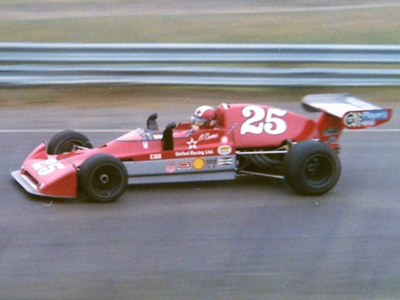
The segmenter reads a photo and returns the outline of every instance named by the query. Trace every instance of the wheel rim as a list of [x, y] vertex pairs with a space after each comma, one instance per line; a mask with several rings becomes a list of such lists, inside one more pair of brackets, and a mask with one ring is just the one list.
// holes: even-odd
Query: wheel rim
[[332, 160], [329, 156], [321, 154], [317, 154], [310, 157], [306, 162], [304, 171], [305, 173], [305, 178], [307, 183], [315, 187], [324, 186], [332, 180], [334, 173], [334, 165]]
[[119, 168], [114, 165], [110, 164], [106, 164], [97, 167], [93, 172], [90, 181], [92, 188], [93, 192], [100, 197], [105, 198], [112, 197], [120, 192], [123, 185], [123, 175]]

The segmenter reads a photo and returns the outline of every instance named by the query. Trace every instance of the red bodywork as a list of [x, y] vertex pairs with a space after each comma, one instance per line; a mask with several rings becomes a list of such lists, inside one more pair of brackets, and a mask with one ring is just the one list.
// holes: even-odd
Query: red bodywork
[[14, 177], [25, 189], [34, 194], [56, 197], [77, 197], [78, 171], [80, 166], [88, 157], [97, 153], [109, 153], [124, 162], [132, 162], [177, 161], [178, 167], [185, 168], [190, 168], [195, 172], [204, 172], [204, 165], [208, 157], [223, 157], [229, 155], [235, 157], [236, 150], [268, 150], [277, 148], [285, 143], [316, 139], [323, 141], [336, 151], [339, 147], [338, 140], [344, 128], [355, 129], [361, 129], [382, 124], [390, 119], [392, 114], [391, 110], [378, 107], [347, 95], [335, 95], [322, 99], [328, 95], [318, 95], [308, 96], [302, 101], [307, 110], [322, 111], [319, 117], [314, 120], [292, 112], [264, 105], [242, 104], [222, 104], [216, 109], [218, 121], [217, 126], [211, 129], [192, 129], [192, 123], [181, 123], [173, 129], [173, 149], [164, 149], [163, 131], [138, 129], [128, 133], [102, 146], [92, 149], [83, 149], [57, 155], [47, 155], [45, 143], [40, 145], [24, 160], [21, 170], [12, 172]]

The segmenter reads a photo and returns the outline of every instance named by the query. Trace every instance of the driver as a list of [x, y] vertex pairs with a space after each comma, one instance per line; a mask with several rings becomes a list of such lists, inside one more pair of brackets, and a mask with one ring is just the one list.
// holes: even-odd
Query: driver
[[192, 127], [196, 127], [199, 129], [207, 129], [214, 128], [217, 123], [217, 119], [216, 112], [213, 107], [206, 105], [204, 105], [197, 108], [194, 113], [191, 117], [191, 121], [194, 126]]

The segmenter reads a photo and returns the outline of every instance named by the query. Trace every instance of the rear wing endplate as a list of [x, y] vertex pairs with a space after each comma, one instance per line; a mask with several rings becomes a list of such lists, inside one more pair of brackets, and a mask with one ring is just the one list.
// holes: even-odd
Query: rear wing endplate
[[386, 122], [389, 121], [392, 115], [392, 110], [390, 109], [383, 108], [348, 94], [317, 94], [313, 95], [308, 95], [303, 98], [302, 105], [306, 111], [313, 112], [321, 111], [336, 117], [342, 119], [344, 127], [352, 129], [359, 129], [377, 126]]

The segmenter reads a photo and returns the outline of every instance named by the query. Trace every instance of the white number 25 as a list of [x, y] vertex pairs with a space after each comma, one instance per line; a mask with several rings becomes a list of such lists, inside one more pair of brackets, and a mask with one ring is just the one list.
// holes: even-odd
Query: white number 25
[[54, 158], [50, 158], [50, 159], [33, 164], [32, 166], [34, 170], [38, 171], [38, 175], [43, 176], [47, 175], [52, 173], [58, 169], [64, 169], [65, 167], [62, 163], [58, 161]]
[[256, 106], [247, 106], [242, 110], [242, 114], [247, 120], [243, 123], [239, 132], [243, 135], [247, 133], [257, 134], [261, 134], [264, 132], [268, 134], [275, 135], [281, 134], [285, 132], [287, 127], [285, 120], [281, 118], [286, 115], [287, 111], [274, 108], [268, 108], [266, 113], [262, 107]]

